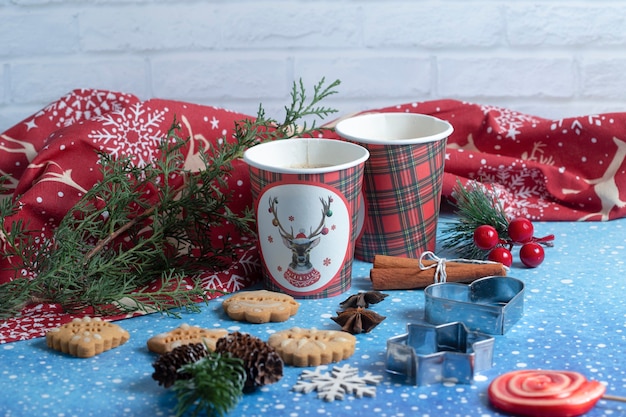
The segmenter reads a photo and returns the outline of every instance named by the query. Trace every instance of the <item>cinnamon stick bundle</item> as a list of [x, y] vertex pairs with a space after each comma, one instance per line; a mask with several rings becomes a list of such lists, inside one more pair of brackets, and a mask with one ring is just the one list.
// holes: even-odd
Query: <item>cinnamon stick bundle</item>
[[[405, 258], [383, 255], [376, 255], [373, 263], [373, 267], [370, 271], [370, 279], [374, 289], [379, 291], [388, 290], [415, 289], [422, 289], [435, 282], [436, 268], [421, 269], [419, 259]], [[459, 282], [468, 283], [480, 278], [491, 276], [506, 276], [506, 270], [501, 263], [474, 263], [445, 261], [446, 282]], [[429, 266], [438, 262], [430, 260], [422, 260], [422, 265]]]

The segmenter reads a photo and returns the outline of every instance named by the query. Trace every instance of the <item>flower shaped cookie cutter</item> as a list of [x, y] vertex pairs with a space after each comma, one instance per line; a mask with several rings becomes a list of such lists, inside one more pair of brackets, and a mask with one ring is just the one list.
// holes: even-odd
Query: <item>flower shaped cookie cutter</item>
[[424, 289], [425, 303], [425, 320], [433, 325], [458, 321], [462, 322], [471, 330], [483, 332], [488, 334], [499, 335], [506, 333], [523, 315], [524, 289], [524, 283], [518, 279], [511, 277], [494, 277], [480, 278], [470, 284], [450, 283], [443, 283], [433, 284]]
[[437, 384], [445, 381], [449, 381], [457, 383], [470, 384], [476, 373], [492, 368], [493, 356], [494, 337], [482, 333], [469, 331], [462, 322], [454, 322], [439, 325], [411, 323], [407, 327], [408, 333], [390, 338], [387, 342], [386, 363], [386, 371], [393, 374], [406, 376], [406, 382], [419, 386]]

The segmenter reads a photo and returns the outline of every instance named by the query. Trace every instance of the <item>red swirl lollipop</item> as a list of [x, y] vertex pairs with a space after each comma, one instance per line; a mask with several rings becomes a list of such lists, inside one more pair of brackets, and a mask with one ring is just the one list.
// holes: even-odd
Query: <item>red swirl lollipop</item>
[[589, 381], [580, 373], [569, 371], [520, 370], [504, 374], [493, 380], [488, 389], [488, 396], [490, 401], [495, 407], [507, 412], [519, 415], [535, 417], [574, 417], [585, 413], [591, 409], [604, 394], [606, 388], [597, 381]]

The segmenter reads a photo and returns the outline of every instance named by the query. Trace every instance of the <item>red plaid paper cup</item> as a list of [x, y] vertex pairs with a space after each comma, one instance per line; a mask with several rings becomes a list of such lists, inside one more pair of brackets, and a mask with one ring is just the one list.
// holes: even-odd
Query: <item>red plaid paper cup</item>
[[425, 251], [434, 251], [436, 244], [436, 232], [439, 213], [445, 155], [446, 140], [453, 130], [452, 126], [447, 122], [431, 116], [411, 113], [378, 113], [358, 116], [340, 121], [336, 126], [336, 131], [343, 139], [360, 143], [370, 151], [370, 157], [365, 166], [363, 186], [365, 205], [365, 217], [362, 233], [356, 242], [355, 257], [371, 263], [377, 254], [405, 257], [418, 257]]
[[358, 235], [358, 215], [361, 203], [361, 195], [364, 164], [370, 153], [362, 146], [344, 141], [331, 139], [295, 138], [263, 143], [248, 149], [244, 154], [244, 160], [249, 164], [252, 194], [254, 201], [260, 251], [263, 267], [263, 280], [266, 289], [286, 293], [298, 298], [320, 298], [338, 295], [350, 289], [354, 251], [354, 243]]

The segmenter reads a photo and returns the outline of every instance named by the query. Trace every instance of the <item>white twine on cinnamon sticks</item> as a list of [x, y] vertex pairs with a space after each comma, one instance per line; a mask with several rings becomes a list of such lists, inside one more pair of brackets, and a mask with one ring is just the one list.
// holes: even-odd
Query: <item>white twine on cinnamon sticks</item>
[[[451, 262], [473, 264], [497, 264], [497, 262], [487, 260], [457, 259], [448, 260], [445, 258], [441, 258], [437, 256], [431, 251], [425, 251], [420, 255], [419, 262], [419, 266], [421, 270], [425, 270], [435, 268], [434, 278], [433, 279], [434, 283], [445, 283], [447, 279], [446, 262]], [[428, 260], [436, 262], [429, 265], [424, 265], [422, 260]], [[503, 265], [503, 267], [508, 273], [509, 268]]]

